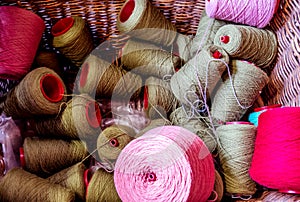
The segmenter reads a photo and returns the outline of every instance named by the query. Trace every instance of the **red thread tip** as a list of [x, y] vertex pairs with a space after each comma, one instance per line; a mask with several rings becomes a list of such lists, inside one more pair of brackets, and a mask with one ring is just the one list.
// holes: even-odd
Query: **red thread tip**
[[229, 36], [225, 35], [226, 36], [221, 36], [220, 38], [221, 42], [225, 43], [226, 44], [229, 42], [230, 38]]

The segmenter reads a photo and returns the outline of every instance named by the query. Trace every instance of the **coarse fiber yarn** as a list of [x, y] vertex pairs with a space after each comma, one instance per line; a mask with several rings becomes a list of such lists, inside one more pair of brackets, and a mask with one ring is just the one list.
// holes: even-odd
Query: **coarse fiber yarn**
[[172, 125], [172, 123], [167, 119], [161, 118], [157, 118], [159, 119], [154, 119], [150, 120], [150, 121], [146, 127], [145, 127], [140, 131], [139, 132], [135, 137], [139, 137], [146, 133], [148, 131], [157, 127], [165, 126], [168, 125]]
[[192, 57], [191, 49], [192, 43], [193, 38], [190, 36], [185, 35], [181, 34], [178, 34], [176, 38], [176, 39], [173, 44], [173, 48], [172, 50], [173, 54], [177, 55], [180, 57], [181, 61], [181, 66], [190, 60]]

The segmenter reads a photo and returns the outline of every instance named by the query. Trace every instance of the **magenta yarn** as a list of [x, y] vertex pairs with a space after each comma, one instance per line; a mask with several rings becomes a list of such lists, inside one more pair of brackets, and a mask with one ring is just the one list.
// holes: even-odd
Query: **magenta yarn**
[[18, 80], [25, 76], [30, 70], [32, 64], [34, 60], [36, 52], [40, 43], [45, 26], [44, 21], [37, 15], [30, 11], [20, 8], [13, 6], [0, 6], [0, 78], [14, 80]]
[[215, 171], [213, 159], [208, 149], [201, 139], [193, 133], [179, 126], [163, 126], [152, 129], [136, 139], [132, 141], [123, 149], [118, 158], [115, 165], [114, 180], [117, 191], [122, 201], [127, 202], [153, 201], [157, 202], [162, 201], [178, 201], [203, 202], [207, 201], [213, 190], [215, 177]]
[[205, 5], [206, 12], [209, 17], [231, 22], [243, 24], [248, 25], [259, 28], [263, 28], [267, 26], [273, 17], [274, 13], [277, 11], [279, 4], [280, 0], [226, 0], [228, 1], [220, 0], [206, 0]]

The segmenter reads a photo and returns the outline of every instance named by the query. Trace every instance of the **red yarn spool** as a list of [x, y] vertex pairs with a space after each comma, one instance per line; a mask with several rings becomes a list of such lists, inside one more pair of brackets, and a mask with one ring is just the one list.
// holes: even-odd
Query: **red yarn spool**
[[7, 79], [15, 80], [19, 80], [29, 72], [32, 64], [34, 60], [35, 56], [37, 50], [44, 31], [45, 27], [44, 21], [37, 15], [27, 10], [13, 6], [0, 6], [0, 50], [0, 78]]
[[300, 107], [284, 107], [282, 108], [276, 108], [266, 111], [259, 116], [258, 121], [257, 135], [254, 153], [250, 170], [250, 175], [254, 181], [266, 187], [284, 192], [292, 192], [299, 193], [300, 189], [300, 160], [299, 156], [300, 150]]

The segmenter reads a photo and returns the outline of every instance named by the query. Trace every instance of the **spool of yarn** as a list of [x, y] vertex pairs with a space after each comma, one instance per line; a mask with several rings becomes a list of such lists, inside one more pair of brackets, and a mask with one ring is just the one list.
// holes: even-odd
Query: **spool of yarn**
[[161, 118], [159, 119], [154, 119], [150, 121], [148, 125], [139, 132], [135, 137], [139, 137], [143, 135], [145, 133], [152, 129], [159, 127], [168, 125], [172, 125], [172, 124], [169, 120]]
[[59, 138], [76, 139], [89, 139], [97, 136], [100, 132], [101, 114], [99, 106], [96, 101], [92, 99], [89, 95], [83, 94], [73, 96], [72, 99], [67, 102], [65, 107], [57, 117], [51, 118], [36, 120], [35, 127], [37, 134], [42, 136]]
[[225, 188], [226, 192], [230, 194], [247, 195], [251, 195], [255, 194], [256, 190], [256, 185], [254, 181], [250, 178], [249, 171], [250, 166], [254, 150], [255, 139], [256, 135], [256, 127], [249, 122], [238, 122], [234, 123], [228, 124], [218, 127], [216, 131], [220, 144], [218, 148], [219, 157], [221, 166], [223, 170], [224, 176]]
[[213, 100], [211, 108], [211, 113], [214, 118], [222, 122], [238, 121], [242, 117], [249, 107], [254, 103], [260, 92], [269, 81], [268, 75], [263, 71], [247, 61], [233, 60], [231, 63], [232, 72], [229, 74], [227, 76], [216, 91]]
[[166, 46], [171, 46], [175, 39], [177, 34], [175, 25], [168, 21], [162, 13], [148, 0], [126, 0], [120, 11], [118, 15], [117, 24], [118, 29], [121, 33], [125, 33], [131, 36], [148, 41], [161, 45]]
[[147, 76], [155, 76], [159, 78], [163, 78], [166, 76], [170, 76], [174, 74], [176, 69], [180, 68], [181, 62], [179, 57], [159, 48], [159, 47], [149, 43], [140, 42], [132, 40], [128, 40], [124, 46], [122, 50], [121, 62], [127, 70], [133, 70], [135, 73]]
[[142, 78], [138, 75], [127, 71], [118, 66], [116, 66], [105, 61], [94, 55], [89, 55], [85, 62], [82, 66], [79, 76], [78, 81], [79, 92], [89, 94], [93, 97], [98, 98], [111, 98], [111, 96], [115, 97], [119, 97], [123, 99], [128, 98], [136, 99], [140, 93], [142, 85]]
[[102, 201], [106, 201], [121, 202], [121, 200], [116, 190], [114, 182], [114, 177], [112, 173], [107, 172], [102, 169], [97, 169], [94, 173], [91, 178], [90, 182], [88, 183], [86, 195], [86, 201], [89, 202]]
[[9, 92], [5, 101], [3, 104], [4, 112], [7, 116], [11, 116], [15, 119], [19, 119], [30, 118], [37, 116], [46, 115], [54, 115], [58, 114], [61, 105], [66, 99], [64, 95], [66, 91], [66, 88], [62, 80], [54, 71], [50, 69], [45, 67], [41, 67], [33, 70], [27, 74], [17, 86]]
[[24, 170], [20, 168], [13, 168], [8, 172], [0, 182], [0, 201], [22, 201], [26, 202], [39, 201], [47, 202], [60, 201], [66, 201], [71, 202], [75, 201], [75, 193], [65, 188], [60, 185], [51, 183], [47, 180], [39, 177]]
[[216, 202], [221, 202], [223, 198], [224, 192], [224, 184], [223, 180], [221, 176], [217, 170], [215, 170], [215, 180], [214, 189], [216, 192], [218, 196], [217, 195], [217, 199]]
[[299, 195], [291, 194], [284, 194], [279, 192], [271, 191], [267, 191], [263, 193], [262, 202], [276, 202], [293, 201], [298, 201], [300, 200], [300, 196]]
[[264, 68], [269, 67], [273, 62], [277, 55], [277, 51], [278, 47], [276, 35], [272, 31], [260, 29], [253, 27], [242, 25], [238, 25], [228, 24], [230, 25], [225, 25], [218, 30], [215, 36], [214, 40], [214, 44], [221, 47], [233, 58], [250, 61], [255, 64], [259, 67]]
[[38, 51], [35, 58], [33, 66], [37, 67], [35, 68], [42, 67], [46, 67], [55, 71], [58, 75], [62, 77], [63, 76], [62, 71], [62, 69], [60, 65], [60, 62], [58, 54], [52, 51], [46, 50], [40, 50], [42, 51]]
[[199, 104], [199, 101], [210, 95], [213, 90], [220, 79], [222, 74], [226, 68], [226, 64], [229, 63], [229, 58], [226, 52], [221, 48], [217, 46], [213, 45], [208, 45], [203, 48], [198, 54], [189, 61], [177, 72], [173, 75], [170, 82], [172, 90], [177, 99], [181, 101], [184, 105], [193, 106]]
[[45, 25], [43, 19], [34, 13], [24, 9], [14, 6], [0, 6], [0, 17], [1, 15], [0, 24], [0, 48], [1, 52], [0, 57], [0, 78], [4, 79], [19, 80], [25, 76], [29, 72], [44, 31]]
[[260, 115], [258, 120], [257, 135], [255, 144], [255, 148], [250, 170], [250, 175], [254, 181], [268, 188], [279, 190], [281, 192], [295, 192], [299, 193], [300, 181], [300, 176], [299, 165], [300, 163], [298, 154], [300, 149], [299, 144], [300, 139], [299, 136], [300, 127], [299, 123], [300, 119], [300, 107], [284, 107], [282, 108], [275, 108], [271, 110], [268, 110]]
[[175, 126], [158, 127], [147, 132], [142, 136], [131, 141], [121, 152], [117, 160], [114, 173], [114, 180], [117, 191], [122, 201], [167, 201], [171, 199], [174, 201], [206, 201], [209, 197], [213, 189], [215, 177], [215, 171], [212, 157], [207, 148], [200, 138], [191, 132], [181, 127]]
[[85, 143], [81, 141], [77, 140], [66, 141], [62, 140], [48, 139], [41, 139], [34, 137], [25, 138], [23, 146], [20, 150], [20, 154], [22, 166], [25, 170], [42, 177], [48, 177], [83, 160], [87, 155], [87, 151]]
[[254, 111], [250, 113], [248, 117], [248, 121], [252, 123], [257, 127], [258, 125], [258, 119], [260, 115], [264, 112], [268, 110], [270, 110], [274, 108], [277, 108], [283, 106], [280, 104], [275, 104], [273, 105], [265, 106], [257, 108], [254, 109]]
[[70, 190], [75, 193], [75, 197], [77, 201], [78, 200], [84, 201], [85, 197], [85, 192], [84, 173], [86, 169], [85, 165], [82, 163], [78, 163], [57, 173], [47, 178], [49, 182], [54, 184], [58, 184]]
[[267, 26], [273, 17], [274, 13], [276, 12], [279, 5], [280, 0], [266, 0], [268, 1], [262, 0], [257, 1], [245, 0], [247, 1], [241, 0], [230, 0], [229, 2], [225, 2], [220, 0], [216, 0], [210, 1], [211, 0], [206, 0], [205, 5], [205, 9], [209, 17], [227, 21], [237, 23], [249, 25], [254, 27], [263, 28]]
[[94, 47], [92, 38], [87, 25], [84, 19], [76, 16], [68, 17], [61, 19], [52, 26], [51, 32], [53, 36], [53, 47], [57, 48], [62, 54], [72, 62], [75, 66], [80, 67], [84, 60], [92, 51]]
[[173, 45], [174, 51], [173, 49], [173, 54], [178, 55], [180, 58], [182, 62], [181, 66], [187, 62], [192, 58], [191, 48], [192, 42], [192, 37], [186, 35], [180, 34], [178, 34], [175, 41], [174, 41]]

